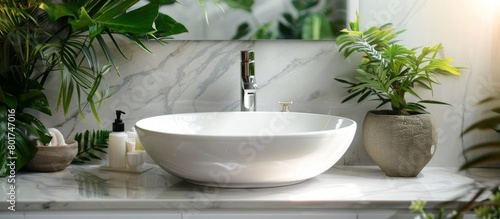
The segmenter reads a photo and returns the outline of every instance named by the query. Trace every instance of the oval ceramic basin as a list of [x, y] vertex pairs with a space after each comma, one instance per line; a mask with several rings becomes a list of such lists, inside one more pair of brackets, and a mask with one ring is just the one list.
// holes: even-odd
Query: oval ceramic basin
[[306, 180], [322, 173], [334, 165], [343, 155], [351, 143], [355, 134], [356, 124], [353, 120], [335, 116], [315, 114], [286, 112], [219, 112], [215, 113], [198, 113], [165, 115], [143, 119], [136, 123], [136, 128], [140, 140], [146, 151], [157, 164], [166, 171], [191, 183], [206, 186], [241, 188], [269, 187], [293, 184]]

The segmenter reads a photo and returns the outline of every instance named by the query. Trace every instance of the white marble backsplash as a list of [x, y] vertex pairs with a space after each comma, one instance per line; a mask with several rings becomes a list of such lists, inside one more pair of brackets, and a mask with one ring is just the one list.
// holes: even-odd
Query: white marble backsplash
[[[349, 165], [369, 165], [374, 164], [366, 154], [362, 145], [361, 128], [365, 113], [376, 106], [376, 102], [355, 103], [356, 101], [340, 104], [346, 93], [342, 85], [333, 80], [334, 77], [352, 77], [359, 60], [344, 60], [333, 41], [172, 41], [163, 47], [153, 42], [145, 43], [155, 54], [150, 56], [131, 42], [120, 40], [129, 59], [122, 58], [116, 53], [121, 76], [109, 75], [108, 80], [115, 93], [100, 110], [103, 128], [111, 129], [115, 109], [120, 109], [128, 113], [123, 116], [127, 130], [140, 119], [157, 115], [190, 112], [223, 111], [238, 111], [240, 103], [240, 50], [254, 50], [256, 55], [256, 76], [259, 87], [257, 95], [257, 110], [262, 111], [279, 111], [278, 100], [293, 100], [292, 111], [338, 115], [354, 119], [360, 127], [350, 148], [338, 164]], [[439, 131], [439, 143], [436, 153], [428, 166], [459, 166], [463, 161], [462, 148], [484, 139], [491, 138], [493, 134], [476, 133], [460, 138], [461, 131], [486, 113], [476, 104], [479, 100], [500, 92], [499, 56], [500, 22], [500, 7], [489, 7], [485, 4], [491, 0], [459, 0], [418, 1], [396, 0], [389, 1], [360, 0], [360, 16], [365, 25], [380, 22], [394, 22], [396, 27], [407, 29], [401, 42], [409, 46], [429, 46], [442, 42], [445, 48], [441, 56], [454, 58], [453, 64], [465, 67], [461, 77], [440, 77], [441, 85], [435, 87], [433, 99], [449, 102], [453, 106], [430, 106], [429, 111], [435, 116]], [[57, 127], [67, 136], [71, 138], [75, 132], [100, 128], [87, 108], [85, 123], [79, 116], [75, 106], [65, 118], [60, 110], [51, 117], [41, 117], [48, 127]], [[58, 82], [54, 81], [54, 86], [47, 86], [47, 91], [52, 107], [56, 104]], [[423, 96], [429, 98], [431, 94], [425, 91]]]

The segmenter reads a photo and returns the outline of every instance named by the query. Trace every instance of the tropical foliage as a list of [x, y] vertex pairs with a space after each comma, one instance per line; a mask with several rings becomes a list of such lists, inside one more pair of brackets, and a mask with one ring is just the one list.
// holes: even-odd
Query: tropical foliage
[[[122, 52], [114, 35], [119, 34], [135, 42], [146, 51], [150, 52], [140, 39], [146, 38], [161, 41], [169, 36], [187, 31], [185, 27], [168, 16], [159, 12], [159, 7], [164, 4], [173, 4], [175, 0], [151, 0], [146, 4], [134, 9], [138, 0], [122, 0], [118, 1], [100, 0], [68, 0], [63, 2], [47, 0], [2, 0], [0, 4], [0, 89], [0, 140], [8, 134], [15, 136], [15, 146], [16, 168], [19, 169], [35, 155], [36, 149], [29, 137], [37, 138], [44, 143], [49, 142], [51, 138], [46, 128], [32, 113], [40, 112], [51, 116], [49, 104], [43, 90], [49, 77], [56, 77], [60, 82], [57, 105], [66, 115], [75, 96], [82, 119], [84, 109], [88, 106], [99, 123], [98, 109], [105, 99], [111, 95], [104, 77], [108, 73], [114, 71], [119, 74], [119, 68], [115, 63], [110, 47], [112, 46]], [[0, 176], [5, 176], [7, 172], [7, 141], [3, 140], [0, 143]], [[5, 116], [15, 110], [14, 122], [8, 126]], [[16, 127], [10, 131], [6, 127]], [[104, 56], [104, 61], [99, 56]]]
[[[427, 219], [442, 219], [447, 218], [458, 219], [463, 218], [463, 214], [471, 210], [473, 211], [478, 219], [500, 219], [500, 192], [498, 189], [493, 191], [488, 199], [477, 202], [477, 197], [469, 202], [464, 206], [447, 214], [445, 213], [444, 209], [440, 209], [439, 213], [436, 215], [428, 212], [424, 209], [426, 205], [426, 201], [419, 200], [411, 202], [410, 208], [411, 212], [414, 212], [418, 214], [418, 216], [414, 218]], [[481, 195], [485, 190], [481, 190], [477, 195]]]
[[[450, 58], [442, 59], [437, 57], [438, 53], [443, 47], [439, 44], [430, 47], [416, 48], [408, 48], [401, 44], [397, 44], [397, 36], [404, 31], [394, 31], [390, 23], [380, 26], [373, 26], [364, 31], [360, 31], [359, 26], [359, 16], [356, 21], [350, 23], [350, 30], [346, 29], [342, 30], [343, 34], [336, 38], [336, 42], [339, 47], [339, 51], [343, 52], [344, 58], [348, 58], [355, 53], [360, 53], [363, 55], [354, 81], [336, 78], [337, 81], [347, 85], [347, 90], [350, 95], [342, 101], [345, 102], [357, 97], [359, 102], [363, 101], [372, 97], [381, 102], [377, 108], [390, 103], [393, 114], [402, 115], [406, 115], [426, 113], [426, 108], [423, 104], [446, 104], [442, 102], [422, 99], [414, 88], [419, 87], [432, 91], [433, 85], [439, 83], [436, 77], [437, 74], [450, 75], [460, 75], [458, 68], [448, 64], [452, 61]], [[418, 98], [418, 102], [411, 102], [407, 101], [406, 93]]]
[[[290, 39], [304, 39], [311, 40], [334, 39], [334, 33], [344, 27], [345, 20], [332, 20], [328, 17], [333, 13], [331, 8], [329, 8], [331, 1], [309, 0], [291, 0], [294, 9], [293, 13], [289, 12], [283, 13], [280, 19], [275, 21], [271, 21], [263, 24], [257, 24], [253, 25], [248, 22], [245, 22], [239, 25], [236, 33], [233, 39]], [[246, 3], [242, 8], [249, 12], [252, 12], [253, 1], [242, 1]]]

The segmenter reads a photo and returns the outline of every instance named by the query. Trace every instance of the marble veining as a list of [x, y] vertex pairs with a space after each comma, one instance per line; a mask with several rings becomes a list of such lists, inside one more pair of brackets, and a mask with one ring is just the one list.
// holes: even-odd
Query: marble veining
[[[472, 171], [457, 173], [454, 168], [444, 168], [432, 167], [426, 168], [415, 178], [386, 177], [377, 167], [359, 166], [336, 166], [316, 177], [295, 185], [271, 188], [251, 189], [225, 189], [195, 186], [187, 183], [167, 173], [156, 166], [152, 169], [141, 174], [131, 174], [99, 170], [97, 165], [76, 166], [72, 165], [65, 170], [53, 173], [32, 173], [20, 172], [16, 177], [16, 211], [43, 210], [55, 210], [124, 209], [129, 208], [142, 209], [252, 209], [309, 208], [323, 209], [348, 208], [373, 208], [406, 209], [412, 200], [427, 200], [433, 206], [445, 201], [460, 197], [465, 201], [469, 199], [475, 186], [486, 183], [498, 183], [500, 171], [493, 169], [476, 169]], [[7, 179], [0, 179], [0, 199], [6, 200]], [[0, 211], [7, 210], [7, 202], [1, 202]]]

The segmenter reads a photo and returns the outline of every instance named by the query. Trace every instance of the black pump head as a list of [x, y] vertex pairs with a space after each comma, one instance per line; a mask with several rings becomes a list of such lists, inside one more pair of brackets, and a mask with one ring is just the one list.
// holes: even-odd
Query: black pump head
[[116, 118], [113, 124], [112, 131], [115, 132], [123, 132], [125, 130], [123, 121], [121, 119], [121, 114], [126, 114], [126, 113], [120, 110], [116, 110]]

